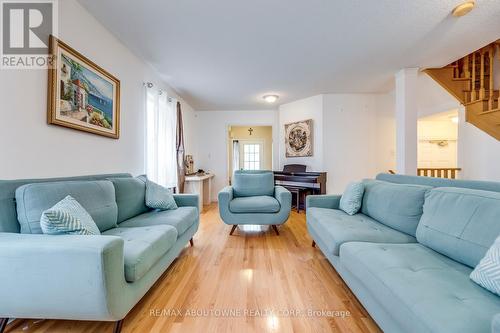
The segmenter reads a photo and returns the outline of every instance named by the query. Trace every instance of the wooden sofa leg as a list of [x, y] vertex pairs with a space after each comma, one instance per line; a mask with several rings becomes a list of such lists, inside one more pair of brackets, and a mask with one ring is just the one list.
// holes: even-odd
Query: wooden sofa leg
[[316, 243], [313, 239], [312, 244], [313, 249], [315, 246], [316, 248]]
[[230, 235], [233, 235], [233, 233], [237, 227], [237, 225], [233, 225], [231, 231], [230, 230]]
[[9, 318], [0, 318], [0, 333], [3, 333], [7, 325]]
[[279, 232], [277, 226], [276, 225], [272, 225], [272, 227], [276, 234], [279, 236]]
[[122, 328], [123, 324], [123, 318], [122, 320], [116, 321], [115, 324], [114, 328], [113, 333], [121, 333]]
[[192, 237], [189, 241], [190, 242], [190, 246], [193, 247], [194, 246], [194, 242]]

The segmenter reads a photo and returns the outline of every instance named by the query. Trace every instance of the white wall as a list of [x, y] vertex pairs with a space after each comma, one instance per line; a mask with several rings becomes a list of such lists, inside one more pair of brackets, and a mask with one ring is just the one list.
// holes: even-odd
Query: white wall
[[[422, 118], [418, 120], [418, 168], [444, 168], [457, 167], [458, 133], [458, 124], [453, 122], [450, 117], [457, 116], [457, 112], [446, 112], [434, 116]], [[445, 145], [438, 145], [438, 141], [446, 141]]]
[[428, 75], [422, 72], [418, 76], [418, 116], [423, 117], [459, 108], [460, 104], [457, 100]]
[[[254, 111], [202, 111], [196, 112], [196, 127], [195, 129], [198, 140], [198, 144], [197, 148], [198, 154], [194, 156], [195, 162], [195, 168], [213, 172], [215, 174], [214, 181], [214, 185], [212, 189], [212, 197], [216, 200], [217, 194], [228, 182], [228, 151], [227, 147], [228, 133], [228, 129], [230, 125], [250, 126], [273, 126], [273, 151], [278, 152], [278, 112], [274, 110], [256, 110]], [[273, 156], [273, 168], [277, 168], [279, 155], [276, 152]]]
[[[363, 178], [372, 178], [378, 173], [393, 169], [395, 164], [395, 131], [394, 108], [394, 94], [331, 94], [319, 95], [280, 106], [279, 117], [280, 135], [279, 139], [280, 153], [280, 168], [287, 163], [307, 164], [309, 171], [324, 171], [328, 172], [327, 193], [341, 193], [350, 181], [359, 180]], [[313, 157], [293, 158], [285, 158], [285, 151], [284, 124], [305, 119], [313, 119], [314, 123], [313, 139], [314, 143], [314, 153]]]
[[[0, 144], [0, 179], [61, 176], [116, 172], [129, 172], [136, 174], [144, 172], [144, 139], [143, 82], [150, 81], [156, 83], [159, 88], [166, 89], [171, 96], [176, 96], [174, 92], [166, 86], [151, 67], [144, 63], [123, 45], [82, 7], [74, 0], [59, 1], [59, 38], [117, 77], [121, 82], [121, 136], [119, 141], [83, 132], [46, 124], [47, 72], [43, 70], [8, 70], [0, 71], [0, 99], [1, 103]], [[186, 103], [182, 103], [185, 123], [187, 153], [197, 150], [194, 133], [191, 129], [194, 117], [192, 109]]]
[[323, 130], [324, 136], [324, 169], [328, 172], [327, 193], [342, 193], [348, 183], [365, 178], [372, 178], [378, 173], [394, 168], [395, 161], [394, 103], [392, 94], [329, 94], [324, 96]]
[[[323, 95], [317, 95], [290, 103], [281, 105], [279, 108], [279, 168], [281, 170], [285, 164], [302, 164], [307, 165], [307, 171], [323, 171], [324, 167], [323, 162]], [[285, 124], [304, 120], [313, 119], [313, 156], [309, 157], [297, 157], [287, 158], [285, 146]]]
[[500, 181], [500, 142], [477, 128], [473, 125], [465, 122], [464, 108], [462, 106], [459, 111], [459, 121], [458, 134], [459, 138], [458, 155], [458, 166], [462, 168], [461, 175], [462, 179], [484, 180], [493, 181]]

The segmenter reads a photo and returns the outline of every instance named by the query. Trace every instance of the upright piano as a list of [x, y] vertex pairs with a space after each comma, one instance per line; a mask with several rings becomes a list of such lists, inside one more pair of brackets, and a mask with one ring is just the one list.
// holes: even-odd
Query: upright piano
[[296, 206], [299, 211], [300, 206], [305, 207], [304, 200], [305, 195], [310, 194], [326, 194], [327, 172], [309, 172], [305, 171], [305, 165], [303, 169], [292, 167], [297, 165], [290, 165], [290, 168], [285, 167], [283, 171], [274, 171], [274, 176], [275, 184], [283, 186], [292, 192], [297, 194], [298, 202]]

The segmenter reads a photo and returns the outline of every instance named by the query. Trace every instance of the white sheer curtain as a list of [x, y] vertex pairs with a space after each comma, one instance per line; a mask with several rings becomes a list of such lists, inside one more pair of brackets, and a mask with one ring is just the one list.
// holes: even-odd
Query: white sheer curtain
[[176, 100], [169, 98], [165, 92], [158, 91], [158, 89], [146, 87], [146, 173], [149, 179], [163, 186], [170, 188], [177, 186], [177, 175], [176, 152], [175, 146], [176, 142]]
[[235, 140], [233, 142], [233, 154], [232, 168], [233, 172], [240, 169], [240, 158], [239, 141]]

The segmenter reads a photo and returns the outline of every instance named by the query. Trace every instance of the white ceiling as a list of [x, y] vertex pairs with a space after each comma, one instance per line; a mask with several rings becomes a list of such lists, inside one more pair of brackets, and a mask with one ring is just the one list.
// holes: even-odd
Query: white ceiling
[[262, 100], [262, 95], [275, 92], [281, 96], [279, 104], [322, 93], [384, 92], [391, 89], [394, 72], [405, 67], [425, 67], [442, 66], [495, 40], [500, 38], [500, 0], [476, 0], [477, 6], [470, 14], [459, 19], [452, 17], [449, 13], [461, 0], [197, 0], [79, 0], [89, 11], [135, 53], [158, 70], [164, 79], [196, 110], [216, 110], [261, 109], [268, 106]]

